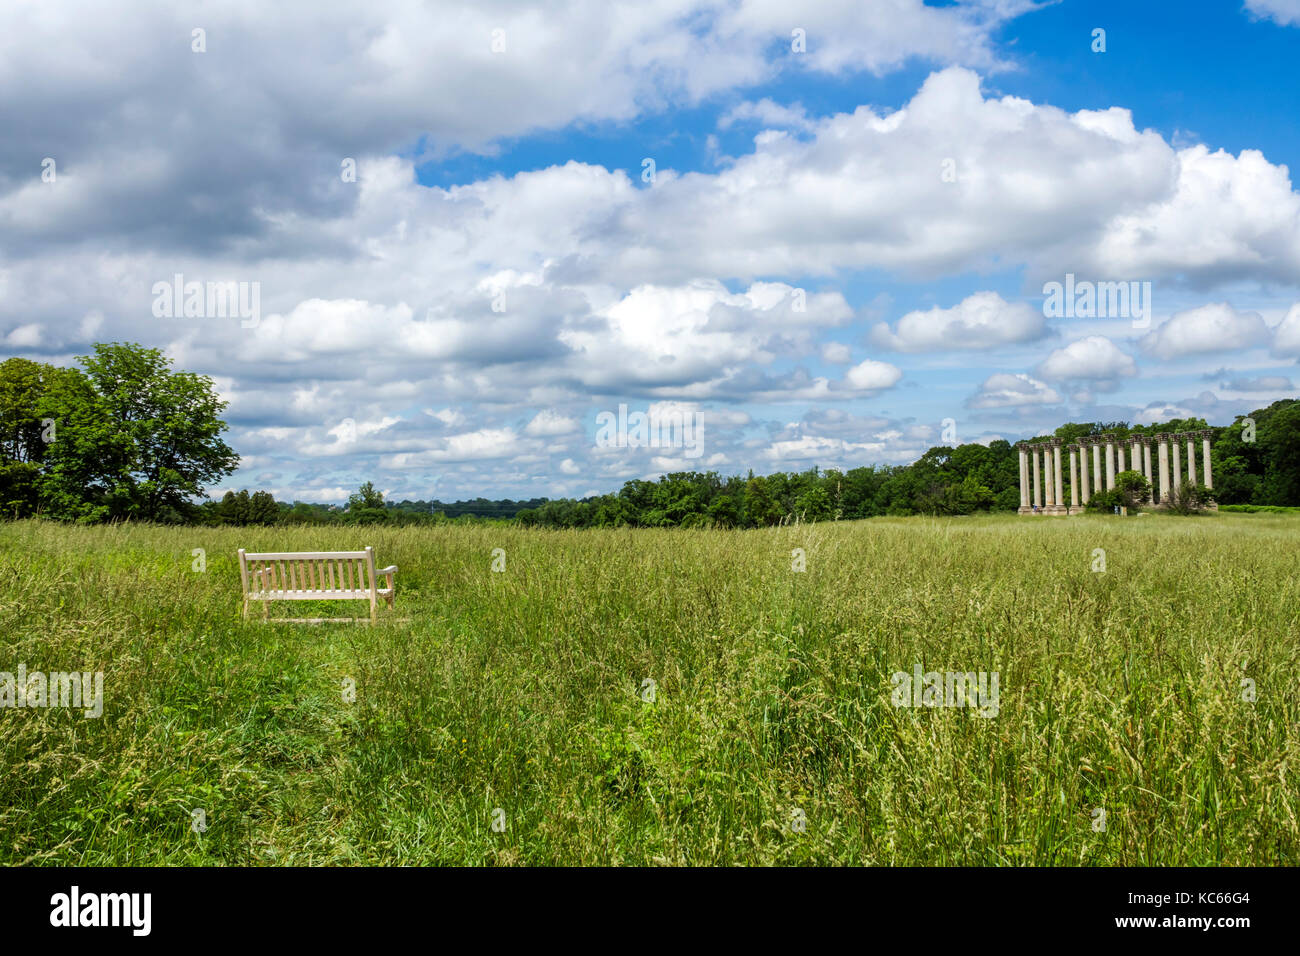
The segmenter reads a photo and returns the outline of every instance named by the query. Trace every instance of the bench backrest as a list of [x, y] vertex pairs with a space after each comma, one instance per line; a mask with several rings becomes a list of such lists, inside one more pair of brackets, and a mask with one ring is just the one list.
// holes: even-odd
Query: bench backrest
[[283, 552], [249, 553], [239, 549], [241, 578], [245, 594], [252, 595], [267, 591], [329, 592], [324, 596], [366, 598], [376, 593], [374, 549], [368, 546], [364, 551], [342, 552]]

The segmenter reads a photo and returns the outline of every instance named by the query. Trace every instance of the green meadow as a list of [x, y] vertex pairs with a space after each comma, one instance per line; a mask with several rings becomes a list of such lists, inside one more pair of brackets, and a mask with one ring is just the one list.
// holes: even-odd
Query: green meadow
[[[0, 524], [0, 672], [103, 671], [103, 716], [49, 706], [0, 708], [0, 863], [37, 865], [562, 865], [567, 864], [1264, 865], [1300, 860], [1300, 515], [1222, 513], [1214, 516], [889, 518], [755, 530], [541, 530], [510, 526], [194, 528], [134, 525], [88, 527], [33, 521]], [[237, 550], [352, 550], [369, 545], [398, 568], [396, 612], [382, 608], [379, 626], [241, 621]], [[892, 674], [916, 670], [997, 673], [1000, 699], [995, 717], [967, 707], [895, 707]], [[368, 614], [362, 602], [274, 607], [285, 616]], [[505, 570], [492, 571], [494, 548], [505, 551]]]

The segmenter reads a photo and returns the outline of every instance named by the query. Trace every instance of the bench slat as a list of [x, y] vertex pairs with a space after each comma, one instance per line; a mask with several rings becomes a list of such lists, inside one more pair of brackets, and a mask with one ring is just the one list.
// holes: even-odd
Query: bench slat
[[251, 561], [278, 560], [333, 559], [364, 559], [366, 554], [363, 550], [359, 552], [349, 551], [347, 552], [284, 552], [246, 553], [246, 558]]
[[344, 599], [367, 600], [371, 597], [369, 590], [355, 591], [338, 590], [334, 591], [310, 590], [276, 590], [270, 591], [254, 592], [248, 596], [252, 601], [305, 600], [321, 600]]

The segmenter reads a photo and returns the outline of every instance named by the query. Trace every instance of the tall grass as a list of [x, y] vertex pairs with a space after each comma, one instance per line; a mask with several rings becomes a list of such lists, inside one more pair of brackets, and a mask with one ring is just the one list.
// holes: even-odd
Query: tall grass
[[[618, 530], [553, 532], [505, 527], [196, 529], [131, 526], [84, 528], [25, 521], [0, 525], [0, 671], [104, 671], [106, 707], [100, 720], [62, 709], [0, 709], [0, 860], [12, 864], [890, 864], [1179, 865], [1288, 863], [1300, 858], [1300, 586], [1294, 568], [1300, 521], [1285, 515], [1220, 515], [1216, 517], [890, 519], [745, 532]], [[350, 550], [370, 544], [382, 564], [399, 564], [396, 616], [381, 609], [380, 626], [242, 623], [236, 550]], [[963, 709], [892, 707], [890, 674], [923, 670], [998, 671], [1002, 706], [992, 720]], [[311, 614], [364, 614], [363, 605], [325, 604]], [[792, 572], [792, 549], [806, 550], [807, 571]], [[505, 549], [506, 571], [491, 572], [492, 549]], [[193, 548], [206, 549], [206, 571], [192, 571]], [[1255, 681], [1256, 700], [1243, 700], [1242, 678]], [[194, 809], [205, 811], [206, 832], [191, 827]], [[1093, 571], [1096, 548], [1105, 549], [1106, 572]]]

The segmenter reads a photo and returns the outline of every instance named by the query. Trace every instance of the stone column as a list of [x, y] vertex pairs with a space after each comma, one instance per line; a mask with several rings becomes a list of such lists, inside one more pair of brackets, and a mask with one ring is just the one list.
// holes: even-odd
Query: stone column
[[1065, 512], [1063, 485], [1063, 463], [1061, 441], [1057, 439], [1052, 442], [1052, 450], [1054, 461], [1054, 508], [1059, 512]]
[[1206, 487], [1212, 489], [1211, 442], [1212, 432], [1208, 431], [1201, 432], [1203, 452], [1203, 462], [1204, 482]]
[[1182, 485], [1181, 453], [1178, 436], [1174, 435], [1171, 444], [1172, 463], [1173, 473], [1173, 489], [1176, 489]]
[[1019, 513], [1023, 514], [1028, 508], [1029, 503], [1028, 470], [1027, 452], [1024, 444], [1017, 444], [1018, 455], [1020, 500]]
[[1071, 494], [1071, 513], [1077, 511], [1080, 506], [1079, 472], [1078, 465], [1078, 446], [1072, 445], [1069, 450], [1069, 459]]
[[1080, 447], [1081, 465], [1080, 473], [1081, 481], [1081, 498], [1082, 504], [1086, 505], [1090, 495], [1090, 457], [1087, 443], [1081, 443]]
[[1149, 486], [1151, 486], [1151, 502], [1154, 506], [1157, 500], [1157, 492], [1153, 484], [1150, 442], [1149, 438], [1143, 438], [1139, 446], [1139, 455], [1142, 466], [1141, 470]]
[[1043, 511], [1050, 511], [1053, 504], [1053, 469], [1052, 456], [1050, 444], [1044, 443], [1042, 448], [1043, 460]]
[[1101, 446], [1099, 438], [1092, 438], [1092, 446], [1093, 488], [1097, 491], [1104, 490], [1103, 483], [1103, 475], [1101, 463]]
[[1125, 459], [1125, 445], [1121, 442], [1116, 447], [1116, 475], [1126, 470]]
[[1195, 436], [1189, 433], [1187, 440], [1187, 476], [1189, 484], [1196, 485], [1196, 474], [1194, 440]]
[[1167, 502], [1169, 491], [1169, 435], [1165, 433], [1156, 434], [1159, 477], [1159, 500], [1162, 505]]
[[1042, 492], [1040, 475], [1041, 467], [1041, 451], [1039, 446], [1033, 445], [1031, 451], [1032, 457], [1033, 485], [1034, 503], [1040, 510], [1042, 506]]
[[1105, 456], [1106, 478], [1106, 490], [1110, 490], [1114, 488], [1115, 466], [1115, 447], [1112, 435], [1105, 435]]

